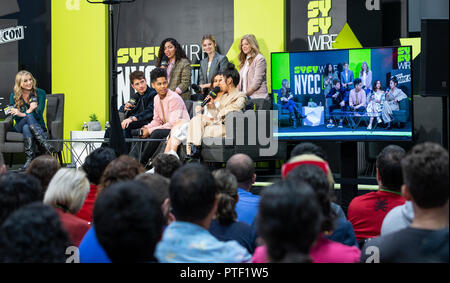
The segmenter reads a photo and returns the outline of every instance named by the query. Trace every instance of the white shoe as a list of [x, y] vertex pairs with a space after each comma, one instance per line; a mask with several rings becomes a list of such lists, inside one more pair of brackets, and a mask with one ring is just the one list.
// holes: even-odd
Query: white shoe
[[180, 159], [178, 155], [174, 150], [170, 150], [167, 154], [176, 156], [179, 160]]
[[372, 124], [368, 124], [370, 125], [366, 128], [369, 130], [373, 129], [372, 128]]
[[378, 124], [382, 123], [382, 120], [379, 118], [378, 117], [377, 122]]

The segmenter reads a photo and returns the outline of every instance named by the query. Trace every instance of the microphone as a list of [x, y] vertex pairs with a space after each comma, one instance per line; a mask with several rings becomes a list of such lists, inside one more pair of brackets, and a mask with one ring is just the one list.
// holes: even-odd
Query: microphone
[[38, 98], [37, 97], [33, 95], [32, 97], [31, 95], [30, 102], [29, 100], [30, 104], [34, 102], [38, 103], [36, 102], [38, 102]]
[[[136, 105], [137, 104], [135, 99], [133, 98], [129, 98], [131, 99], [127, 102], [133, 106], [132, 108], [134, 108]], [[132, 109], [125, 111], [125, 116], [129, 115], [128, 114]]]
[[[220, 88], [221, 87], [217, 86], [212, 90], [210, 91], [208, 95], [209, 95], [214, 98], [217, 97], [217, 93], [220, 92]], [[202, 102], [201, 107], [203, 108], [209, 101], [210, 103], [210, 98], [207, 99], [206, 99]]]
[[197, 93], [201, 93], [202, 91], [200, 87], [196, 84], [192, 84], [191, 86], [193, 90]]
[[167, 68], [169, 64], [169, 58], [165, 55], [164, 55], [161, 61], [161, 67], [165, 67]]

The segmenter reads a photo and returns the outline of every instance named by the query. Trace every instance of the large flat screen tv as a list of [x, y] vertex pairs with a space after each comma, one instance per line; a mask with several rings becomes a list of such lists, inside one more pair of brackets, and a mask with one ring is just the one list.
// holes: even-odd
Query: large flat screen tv
[[281, 140], [337, 140], [360, 141], [412, 141], [413, 117], [413, 99], [411, 64], [412, 50], [410, 46], [356, 49], [271, 53], [273, 109], [278, 111], [276, 118], [278, 126], [273, 135]]

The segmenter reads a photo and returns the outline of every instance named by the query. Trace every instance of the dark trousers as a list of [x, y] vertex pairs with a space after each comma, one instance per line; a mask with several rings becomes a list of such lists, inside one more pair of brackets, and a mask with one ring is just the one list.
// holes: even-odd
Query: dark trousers
[[[329, 112], [330, 118], [332, 117], [331, 114], [333, 111], [338, 109], [344, 112], [349, 110], [347, 105], [343, 106], [342, 106], [339, 104], [331, 104], [333, 105], [329, 106]], [[337, 115], [335, 115], [335, 118], [338, 119], [342, 119], [342, 117]]]
[[[141, 159], [144, 164], [146, 164], [151, 157], [153, 157], [154, 154], [158, 147], [160, 143], [160, 141], [150, 141], [149, 143], [148, 141], [144, 147], [144, 151]], [[170, 129], [157, 129], [152, 132], [152, 134], [147, 138], [152, 139], [162, 139], [167, 138], [167, 137], [170, 133]]]
[[[137, 121], [129, 124], [129, 126], [124, 130], [123, 131], [124, 138], [132, 138], [131, 130], [139, 129], [148, 124], [148, 121]], [[105, 129], [105, 133], [104, 138], [110, 138], [110, 128]], [[126, 144], [128, 151], [129, 152], [131, 148], [131, 143], [126, 143]], [[104, 144], [103, 142], [102, 147], [104, 147], [108, 146], [105, 142]]]
[[21, 133], [23, 134], [24, 138], [33, 138], [33, 135], [29, 127], [29, 126], [34, 125], [40, 134], [47, 138], [46, 130], [42, 129], [41, 125], [37, 122], [33, 115], [30, 114], [20, 120], [20, 122], [15, 125], [12, 131], [16, 132]]

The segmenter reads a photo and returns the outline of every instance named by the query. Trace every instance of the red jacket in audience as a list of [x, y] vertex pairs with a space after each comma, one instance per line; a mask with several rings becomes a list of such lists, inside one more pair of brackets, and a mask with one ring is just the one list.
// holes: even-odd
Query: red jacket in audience
[[76, 216], [89, 222], [92, 222], [93, 214], [93, 209], [96, 198], [98, 186], [94, 184], [90, 184], [90, 190], [81, 209], [80, 210], [76, 215]]
[[62, 224], [73, 244], [78, 247], [85, 234], [86, 234], [90, 227], [90, 223], [70, 213], [66, 212], [59, 208], [55, 208]]

